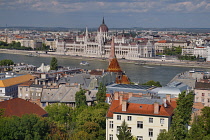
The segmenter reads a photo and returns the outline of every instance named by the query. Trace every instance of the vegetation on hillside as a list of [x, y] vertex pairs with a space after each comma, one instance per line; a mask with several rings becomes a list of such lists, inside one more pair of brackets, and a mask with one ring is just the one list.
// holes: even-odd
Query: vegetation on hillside
[[162, 87], [162, 86], [159, 81], [156, 81], [156, 82], [152, 80], [151, 80], [141, 85], [155, 86], [158, 87]]
[[0, 41], [0, 49], [8, 49], [23, 50], [32, 50], [32, 48], [30, 47], [21, 46], [21, 43], [19, 42], [12, 41], [11, 43], [7, 43], [2, 41]]

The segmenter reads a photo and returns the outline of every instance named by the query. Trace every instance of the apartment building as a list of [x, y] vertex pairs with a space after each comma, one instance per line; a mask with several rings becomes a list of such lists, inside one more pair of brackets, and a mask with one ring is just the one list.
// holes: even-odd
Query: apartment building
[[194, 94], [195, 92], [195, 102], [200, 102], [205, 106], [206, 106], [210, 107], [210, 84], [208, 80], [207, 80], [200, 82], [196, 82], [195, 85]]
[[119, 94], [117, 91], [114, 96], [114, 100], [113, 100], [109, 109], [107, 113], [106, 120], [106, 140], [116, 140], [117, 138], [118, 137], [115, 135], [119, 133], [119, 129], [123, 121], [125, 120], [128, 126], [128, 130], [132, 133], [131, 134], [137, 138], [137, 140], [156, 140], [159, 133], [164, 130], [164, 129], [168, 131], [170, 127], [174, 108], [176, 107], [176, 101], [172, 101], [169, 94], [168, 96], [167, 94], [166, 98], [162, 99], [153, 99], [137, 97], [133, 97], [127, 98], [123, 96], [119, 96]]
[[18, 85], [22, 84], [23, 83], [34, 79], [34, 76], [30, 75], [31, 74], [23, 75], [17, 75], [13, 73], [7, 73], [5, 78], [1, 79], [0, 80], [0, 95], [3, 96], [9, 96], [14, 98], [18, 97]]

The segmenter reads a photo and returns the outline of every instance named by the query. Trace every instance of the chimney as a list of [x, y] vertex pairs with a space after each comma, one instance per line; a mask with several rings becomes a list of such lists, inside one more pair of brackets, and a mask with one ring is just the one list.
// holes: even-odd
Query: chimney
[[127, 109], [127, 100], [123, 100], [122, 103], [122, 111], [126, 111]]
[[35, 85], [38, 85], [38, 79], [36, 77], [35, 81]]
[[123, 95], [120, 95], [119, 98], [120, 102], [119, 103], [121, 106], [123, 99]]
[[130, 91], [128, 94], [128, 99], [130, 99], [133, 95], [132, 91], [131, 93]]
[[115, 92], [114, 95], [114, 100], [118, 100], [119, 96], [119, 92]]
[[159, 105], [156, 101], [154, 104], [154, 114], [159, 114]]
[[171, 102], [171, 95], [170, 94], [166, 94], [166, 99], [170, 104]]
[[166, 98], [163, 98], [163, 104], [165, 108], [167, 107]]

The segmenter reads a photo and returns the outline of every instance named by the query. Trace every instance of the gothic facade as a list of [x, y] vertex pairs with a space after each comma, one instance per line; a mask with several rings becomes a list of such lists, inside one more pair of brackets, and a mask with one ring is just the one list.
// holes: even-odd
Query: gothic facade
[[[102, 24], [98, 27], [97, 34], [94, 35], [89, 33], [87, 27], [86, 30], [85, 35], [78, 35], [75, 40], [67, 40], [69, 39], [63, 40], [58, 40], [57, 43], [57, 47], [56, 51], [61, 54], [68, 55], [73, 55], [89, 57], [95, 57], [108, 58], [110, 53], [111, 43], [111, 39], [113, 35], [109, 34], [109, 30], [105, 23], [103, 18]], [[133, 60], [137, 60], [142, 57], [153, 57], [155, 52], [154, 49], [154, 44], [149, 41], [143, 42], [134, 42], [132, 37], [125, 37], [124, 35], [120, 35], [115, 37], [115, 53], [117, 58], [123, 58]]]

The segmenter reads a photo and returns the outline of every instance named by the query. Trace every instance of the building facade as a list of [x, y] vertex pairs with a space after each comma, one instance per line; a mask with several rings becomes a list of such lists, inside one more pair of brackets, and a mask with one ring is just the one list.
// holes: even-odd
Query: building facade
[[176, 102], [171, 100], [169, 95], [164, 99], [150, 99], [138, 97], [130, 97], [130, 98], [126, 100], [123, 96], [119, 96], [119, 94], [115, 92], [114, 100], [113, 100], [109, 109], [107, 113], [106, 120], [106, 140], [116, 140], [117, 138], [116, 134], [119, 134], [119, 129], [123, 121], [127, 122], [128, 127], [128, 131], [139, 140], [156, 140], [159, 133], [164, 130], [168, 131], [170, 127], [172, 115], [173, 115], [173, 111], [176, 106]]
[[[58, 40], [57, 43], [57, 49], [56, 51], [61, 54], [70, 55], [82, 56], [89, 57], [97, 57], [108, 58], [110, 53], [111, 47], [111, 41], [112, 35], [109, 34], [108, 29], [103, 19], [102, 23], [98, 29], [96, 35], [93, 35], [88, 33], [88, 29], [86, 27], [86, 31], [84, 35], [80, 35], [76, 37], [76, 40]], [[120, 58], [133, 60], [137, 60], [142, 57], [153, 57], [155, 54], [154, 44], [149, 41], [144, 42], [142, 43], [132, 42], [132, 39], [128, 38], [122, 37], [117, 36], [115, 39], [116, 43], [115, 44], [115, 53], [117, 58]]]

